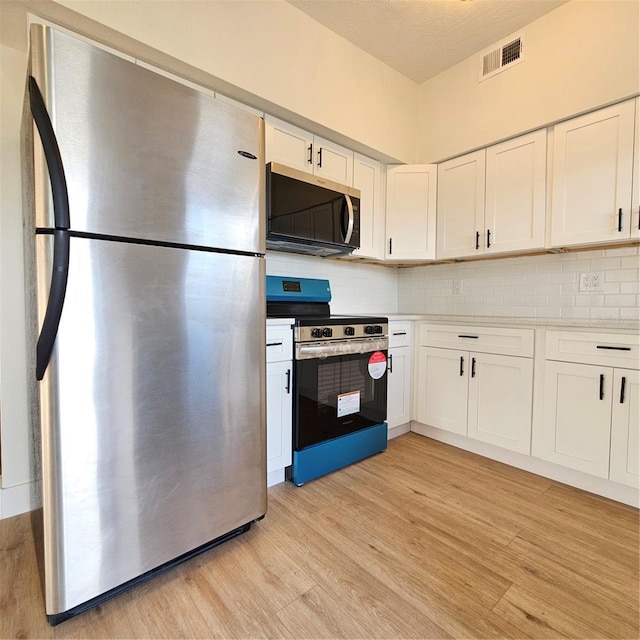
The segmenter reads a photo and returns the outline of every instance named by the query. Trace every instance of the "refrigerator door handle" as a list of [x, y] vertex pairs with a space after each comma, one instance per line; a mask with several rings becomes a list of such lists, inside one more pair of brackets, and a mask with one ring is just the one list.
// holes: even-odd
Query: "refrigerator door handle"
[[54, 345], [63, 308], [67, 285], [69, 265], [70, 233], [66, 230], [54, 230], [53, 265], [50, 290], [45, 315], [36, 350], [36, 380], [42, 380], [50, 359]]
[[29, 75], [29, 92], [31, 112], [40, 136], [50, 178], [54, 212], [54, 228], [68, 230], [70, 227], [69, 202], [67, 186], [61, 155], [55, 134], [45, 103], [35, 78]]

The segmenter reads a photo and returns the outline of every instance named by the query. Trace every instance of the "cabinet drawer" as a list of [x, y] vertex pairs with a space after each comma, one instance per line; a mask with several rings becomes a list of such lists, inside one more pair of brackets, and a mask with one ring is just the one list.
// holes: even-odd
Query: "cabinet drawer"
[[533, 357], [534, 345], [534, 331], [530, 329], [515, 329], [468, 325], [437, 325], [424, 323], [420, 325], [419, 334], [420, 346], [427, 346], [468, 350], [476, 352], [518, 356]]
[[409, 321], [391, 321], [389, 324], [389, 347], [409, 346], [412, 341], [412, 323]]
[[632, 335], [588, 332], [546, 331], [546, 338], [545, 359], [635, 369], [640, 369], [640, 335]]
[[293, 355], [292, 342], [292, 329], [290, 325], [276, 325], [272, 326], [267, 326], [266, 333], [266, 363], [292, 360]]

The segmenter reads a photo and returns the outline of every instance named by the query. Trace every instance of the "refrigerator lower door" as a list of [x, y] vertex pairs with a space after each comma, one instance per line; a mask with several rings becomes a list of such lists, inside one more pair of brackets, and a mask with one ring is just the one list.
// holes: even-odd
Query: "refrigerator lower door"
[[[40, 389], [42, 420], [46, 610], [50, 616], [70, 609], [262, 516], [266, 510], [266, 472], [264, 407], [264, 262], [262, 258], [72, 237], [66, 298], [53, 354]], [[41, 283], [46, 281], [52, 238], [42, 234], [36, 238]]]

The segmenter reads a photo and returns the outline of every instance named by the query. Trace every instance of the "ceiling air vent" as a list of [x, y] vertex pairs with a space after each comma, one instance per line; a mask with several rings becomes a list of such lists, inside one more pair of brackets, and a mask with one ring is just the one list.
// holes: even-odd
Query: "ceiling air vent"
[[482, 81], [503, 71], [507, 68], [516, 65], [524, 60], [524, 37], [520, 35], [515, 37], [511, 37], [498, 44], [491, 47], [480, 54], [479, 75], [479, 80]]

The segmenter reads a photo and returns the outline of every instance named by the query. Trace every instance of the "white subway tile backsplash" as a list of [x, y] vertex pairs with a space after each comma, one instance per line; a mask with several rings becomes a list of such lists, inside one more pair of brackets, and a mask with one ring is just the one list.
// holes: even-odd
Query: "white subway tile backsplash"
[[[625, 247], [618, 249], [596, 250], [500, 259], [467, 263], [426, 266], [399, 270], [398, 285], [398, 311], [409, 313], [438, 313], [482, 316], [495, 314], [520, 317], [611, 318], [636, 318], [640, 294], [639, 273], [640, 256], [638, 247]], [[578, 286], [580, 272], [599, 271], [604, 273], [603, 291], [595, 292], [580, 292]], [[463, 296], [452, 294], [453, 280], [463, 280]], [[415, 282], [424, 282], [429, 284], [416, 289]]]

